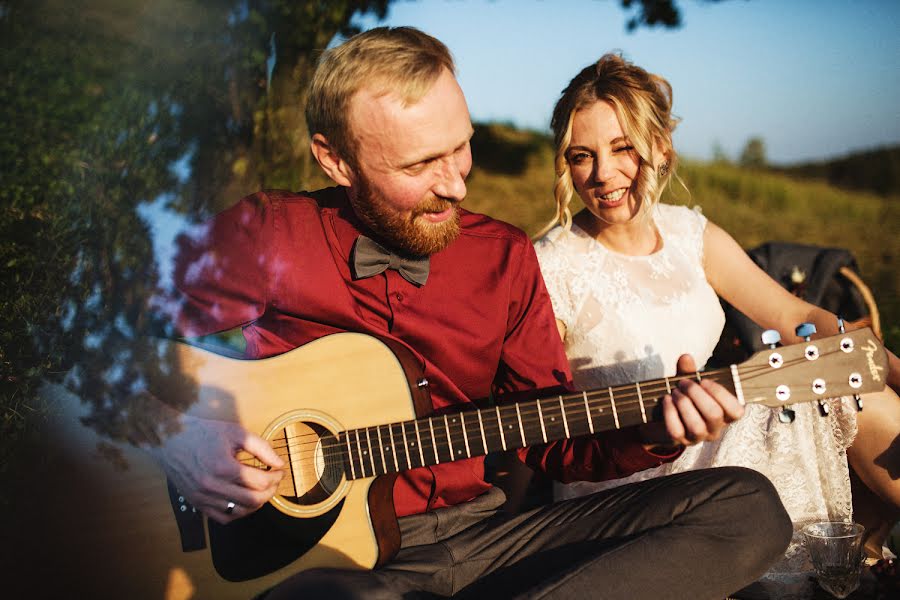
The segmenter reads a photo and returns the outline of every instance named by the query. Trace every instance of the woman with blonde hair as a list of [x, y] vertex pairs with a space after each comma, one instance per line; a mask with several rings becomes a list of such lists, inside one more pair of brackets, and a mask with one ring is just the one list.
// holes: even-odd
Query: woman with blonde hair
[[[661, 194], [676, 173], [678, 158], [672, 144], [672, 88], [666, 80], [632, 64], [616, 54], [607, 54], [580, 72], [565, 89], [554, 110], [551, 123], [556, 143], [556, 217], [539, 235], [536, 248], [578, 389], [590, 389], [673, 375], [682, 354], [688, 353], [702, 366], [713, 352], [725, 322], [720, 296], [763, 327], [778, 330], [784, 343], [800, 342], [793, 330], [800, 322], [812, 322], [823, 336], [838, 333], [837, 317], [790, 294], [757, 267], [729, 234], [706, 219], [698, 210], [660, 203]], [[629, 482], [697, 468], [731, 465], [750, 467], [767, 475], [776, 487], [795, 525], [795, 532], [806, 523], [819, 520], [850, 520], [852, 515], [848, 461], [871, 489], [896, 510], [900, 505], [900, 485], [876, 459], [888, 450], [900, 427], [900, 402], [889, 388], [866, 399], [866, 410], [859, 414], [851, 398], [829, 400], [830, 416], [822, 419], [815, 404], [795, 404], [796, 420], [788, 425], [779, 421], [777, 410], [755, 404], [717, 440], [687, 447], [675, 461], [613, 482], [557, 484], [556, 498], [569, 498]], [[803, 585], [811, 567], [796, 535], [783, 560], [768, 573], [771, 578]], [[896, 390], [900, 381], [900, 362], [892, 353], [889, 382]], [[586, 207], [573, 216], [568, 206], [576, 192]], [[683, 419], [691, 420], [690, 408], [675, 402]]]

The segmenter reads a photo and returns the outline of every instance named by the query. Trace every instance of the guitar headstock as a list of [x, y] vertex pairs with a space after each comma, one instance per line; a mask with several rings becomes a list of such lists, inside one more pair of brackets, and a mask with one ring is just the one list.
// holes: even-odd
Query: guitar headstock
[[795, 403], [879, 391], [885, 387], [888, 367], [887, 355], [882, 345], [870, 328], [862, 329], [783, 347], [761, 350], [736, 367], [739, 383], [739, 393], [747, 403], [761, 403], [771, 407], [780, 407]]

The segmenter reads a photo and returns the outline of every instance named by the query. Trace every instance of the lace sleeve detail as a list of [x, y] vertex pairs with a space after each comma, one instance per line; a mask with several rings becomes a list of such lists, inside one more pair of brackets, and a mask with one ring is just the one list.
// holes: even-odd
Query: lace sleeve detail
[[702, 212], [702, 208], [698, 205], [693, 207], [659, 204], [659, 212], [658, 225], [663, 228], [668, 235], [668, 240], [676, 246], [686, 257], [690, 257], [694, 268], [699, 269], [699, 273], [705, 278], [703, 271], [704, 251], [704, 233], [708, 220]]
[[572, 280], [572, 265], [564, 244], [559, 243], [560, 234], [565, 235], [561, 230], [555, 229], [535, 243], [535, 248], [544, 281], [548, 291], [556, 318], [564, 323], [568, 330], [573, 326], [575, 311], [575, 300], [572, 296], [572, 291], [569, 284]]

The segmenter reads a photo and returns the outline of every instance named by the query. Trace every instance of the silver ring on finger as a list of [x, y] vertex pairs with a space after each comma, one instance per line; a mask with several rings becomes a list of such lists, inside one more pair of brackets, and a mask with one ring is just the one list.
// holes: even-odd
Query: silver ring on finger
[[236, 503], [232, 501], [228, 501], [226, 506], [225, 511], [228, 515], [233, 513], [236, 506]]

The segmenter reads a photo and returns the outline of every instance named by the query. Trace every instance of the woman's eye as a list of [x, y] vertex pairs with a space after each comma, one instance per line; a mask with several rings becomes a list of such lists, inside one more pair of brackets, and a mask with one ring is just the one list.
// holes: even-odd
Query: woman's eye
[[575, 164], [581, 164], [585, 162], [590, 159], [590, 155], [583, 152], [570, 155], [569, 159], [570, 163]]
[[614, 152], [629, 152], [635, 149], [634, 148], [633, 146], [623, 146], [614, 149]]

